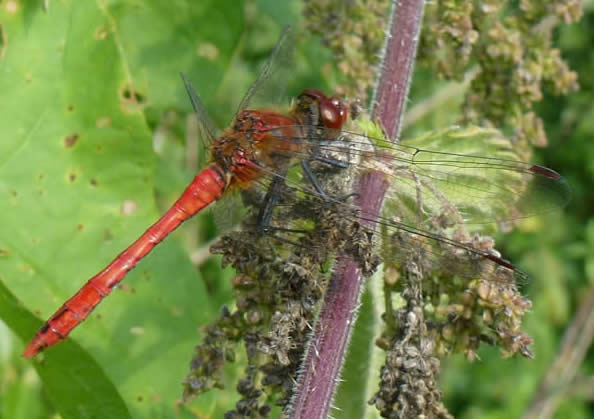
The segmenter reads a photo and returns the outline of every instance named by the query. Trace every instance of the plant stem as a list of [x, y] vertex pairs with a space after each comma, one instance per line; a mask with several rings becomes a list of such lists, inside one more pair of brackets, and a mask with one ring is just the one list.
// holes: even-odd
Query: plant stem
[[416, 53], [422, 19], [424, 2], [420, 0], [399, 0], [393, 8], [395, 14], [392, 19], [378, 82], [372, 102], [372, 118], [379, 121], [383, 125], [385, 132], [390, 139], [396, 141], [400, 134], [406, 101], [409, 89], [413, 65]]
[[[344, 255], [338, 258], [335, 271], [330, 281], [309, 345], [295, 391], [293, 402], [289, 408], [288, 417], [313, 419], [327, 417], [331, 406], [332, 399], [339, 381], [339, 375], [345, 358], [347, 346], [355, 321], [363, 284], [363, 277], [357, 263]], [[371, 115], [383, 125], [389, 138], [395, 139], [399, 136], [418, 41], [423, 11], [423, 0], [395, 0], [392, 7], [389, 31]], [[374, 221], [379, 213], [388, 184], [382, 173], [372, 172], [365, 175], [360, 179], [358, 195], [361, 211], [365, 216], [361, 223], [367, 227], [375, 228]]]

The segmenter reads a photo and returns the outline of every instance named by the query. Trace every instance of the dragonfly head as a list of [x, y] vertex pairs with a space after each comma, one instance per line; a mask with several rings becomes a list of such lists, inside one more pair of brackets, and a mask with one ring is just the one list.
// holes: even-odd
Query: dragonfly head
[[296, 108], [301, 115], [304, 115], [311, 120], [301, 121], [308, 125], [321, 126], [334, 129], [340, 129], [348, 118], [348, 113], [346, 107], [338, 97], [329, 97], [319, 90], [315, 89], [306, 89], [297, 98]]

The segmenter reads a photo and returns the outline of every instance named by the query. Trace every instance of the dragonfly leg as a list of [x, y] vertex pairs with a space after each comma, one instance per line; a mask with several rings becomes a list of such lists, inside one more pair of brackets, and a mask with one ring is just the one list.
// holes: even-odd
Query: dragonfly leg
[[309, 160], [313, 160], [321, 162], [337, 168], [345, 169], [349, 167], [348, 163], [343, 161], [332, 158], [318, 156], [314, 156]]
[[[257, 228], [259, 232], [266, 232], [270, 230], [270, 223], [273, 215], [274, 209], [278, 202], [281, 191], [280, 190], [284, 183], [286, 171], [282, 174], [273, 178], [265, 196], [263, 204], [258, 215], [257, 224]], [[307, 159], [301, 160], [301, 167], [314, 188], [323, 200], [329, 201], [330, 197], [326, 193], [320, 185], [309, 164], [310, 161], [317, 161], [339, 168], [345, 168], [349, 165], [344, 162], [331, 158], [315, 155]], [[340, 200], [345, 200], [358, 194], [357, 193], [348, 195]]]
[[328, 196], [323, 190], [312, 171], [308, 160], [302, 160], [301, 162], [301, 166], [304, 172], [310, 181], [315, 190], [319, 193], [322, 198], [326, 201], [328, 200]]
[[263, 204], [260, 209], [257, 220], [257, 230], [260, 232], [265, 232], [269, 230], [274, 208], [278, 202], [280, 194], [280, 189], [284, 183], [284, 176], [275, 176], [272, 180], [265, 197]]
[[296, 234], [306, 234], [309, 232], [305, 230], [288, 229], [277, 227], [268, 227], [265, 233], [269, 235], [272, 238], [282, 243], [288, 244], [294, 246], [304, 246], [298, 242], [285, 238], [277, 233]]
[[[309, 165], [309, 160], [314, 160], [322, 162], [338, 168], [348, 168], [348, 163], [330, 158], [328, 158], [317, 156], [315, 156], [310, 159], [301, 161], [301, 165], [304, 172], [310, 181], [313, 186], [323, 199], [326, 201], [330, 200], [329, 196], [324, 192], [312, 171]], [[352, 197], [357, 197], [360, 195], [355, 192], [342, 197], [338, 198], [339, 201], [345, 201]]]

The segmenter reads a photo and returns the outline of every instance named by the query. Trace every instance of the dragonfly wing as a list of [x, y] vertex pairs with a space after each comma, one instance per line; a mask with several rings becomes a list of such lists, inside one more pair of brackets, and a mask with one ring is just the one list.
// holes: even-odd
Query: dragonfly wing
[[226, 194], [224, 198], [215, 203], [211, 209], [217, 229], [217, 233], [220, 234], [226, 233], [232, 230], [238, 226], [242, 220], [244, 220], [251, 211], [251, 207], [246, 206], [242, 201], [241, 194], [236, 193]]
[[215, 124], [209, 116], [207, 111], [198, 94], [187, 77], [182, 73], [180, 73], [182, 79], [186, 90], [190, 99], [197, 121], [198, 134], [201, 142], [202, 148], [200, 155], [201, 159], [200, 164], [202, 168], [208, 159], [211, 146], [213, 145], [217, 137], [218, 131]]
[[465, 129], [448, 129], [410, 143], [411, 145], [439, 146], [439, 152], [431, 151], [418, 147], [400, 148], [411, 156], [410, 172], [419, 178], [427, 196], [431, 196], [435, 207], [451, 204], [462, 218], [458, 221], [467, 225], [508, 222], [560, 209], [570, 200], [570, 190], [566, 182], [558, 173], [544, 167], [516, 160], [511, 144], [497, 131], [492, 129], [469, 128]]
[[[382, 140], [370, 139], [375, 145], [375, 153], [368, 153], [370, 138], [358, 134], [348, 133], [344, 135], [344, 145], [333, 145], [334, 149], [341, 146], [350, 153], [359, 153], [362, 157], [358, 165], [362, 170], [382, 170], [392, 183], [385, 208], [407, 224], [426, 227], [431, 223], [476, 225], [480, 229], [493, 231], [493, 223], [504, 223], [560, 209], [570, 200], [570, 189], [564, 179], [553, 170], [540, 166], [511, 159], [514, 155], [509, 143], [495, 130], [473, 128], [467, 130], [451, 129], [427, 136], [407, 144], [440, 144], [439, 151], [431, 151], [410, 145], [392, 145]], [[487, 150], [494, 157], [485, 157], [469, 154], [463, 154], [457, 151], [481, 152]]]
[[242, 100], [238, 108], [237, 114], [247, 109], [267, 109], [278, 108], [279, 106], [286, 107], [289, 103], [288, 97], [286, 92], [287, 80], [291, 80], [291, 75], [294, 71], [295, 36], [292, 29], [287, 26], [275, 46], [266, 63], [260, 72], [257, 79], [250, 88]]
[[[471, 279], [480, 278], [487, 280], [500, 281], [513, 278], [525, 281], [527, 276], [501, 257], [493, 248], [493, 241], [488, 238], [471, 238], [460, 231], [443, 231], [436, 227], [424, 229], [407, 220], [416, 220], [415, 216], [405, 217], [389, 212], [376, 217], [363, 213], [353, 204], [352, 185], [356, 180], [335, 163], [339, 160], [350, 165], [358, 164], [357, 169], [362, 169], [372, 156], [377, 157], [368, 144], [363, 143], [364, 138], [351, 138], [348, 149], [345, 142], [338, 141], [322, 142], [311, 142], [310, 147], [319, 146], [320, 152], [326, 160], [312, 164], [318, 182], [324, 186], [326, 195], [322, 198], [306, 175], [293, 172], [300, 167], [295, 165], [284, 178], [284, 182], [293, 193], [284, 192], [278, 213], [282, 211], [283, 203], [288, 204], [302, 196], [315, 195], [328, 204], [336, 207], [345, 218], [352, 218], [353, 223], [358, 223], [362, 220], [367, 221], [376, 226], [375, 230], [382, 232], [390, 246], [397, 249], [390, 251], [389, 262], [401, 265], [408, 263], [415, 258], [423, 263], [420, 267], [426, 273], [440, 272], [452, 274]], [[280, 175], [263, 167], [263, 172], [269, 175], [256, 183], [263, 192], [271, 179]], [[276, 141], [295, 141], [306, 142], [305, 138], [288, 138], [277, 137]], [[308, 155], [303, 150], [296, 158], [307, 159]], [[409, 157], [400, 163], [410, 165], [413, 159]]]
[[502, 257], [493, 247], [495, 242], [490, 238], [476, 236], [472, 240], [462, 234], [458, 236], [454, 233], [452, 238], [422, 230], [395, 220], [380, 216], [375, 222], [384, 237], [384, 255], [387, 262], [399, 265], [407, 264], [415, 260], [421, 270], [427, 274], [435, 273], [456, 275], [468, 279], [480, 279], [498, 282], [514, 279], [520, 283], [527, 282], [527, 275]]

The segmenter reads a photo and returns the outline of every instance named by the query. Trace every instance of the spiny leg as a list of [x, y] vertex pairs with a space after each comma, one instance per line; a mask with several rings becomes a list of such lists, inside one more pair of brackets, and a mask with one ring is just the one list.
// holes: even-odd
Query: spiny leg
[[[284, 184], [284, 180], [288, 170], [273, 178], [265, 196], [264, 201], [257, 218], [257, 228], [259, 232], [266, 232], [270, 230], [270, 223], [273, 215], [274, 209], [278, 203], [282, 187]], [[343, 169], [348, 167], [348, 163], [336, 159], [324, 157], [318, 155], [314, 155], [308, 159], [301, 160], [301, 167], [307, 177], [314, 188], [325, 201], [329, 200], [329, 196], [324, 191], [310, 167], [309, 161], [318, 161], [337, 168]], [[343, 199], [347, 199], [355, 194], [350, 194]]]
[[265, 196], [263, 204], [260, 209], [257, 220], [257, 228], [258, 232], [267, 232], [270, 228], [270, 222], [272, 218], [275, 207], [278, 203], [281, 191], [281, 187], [283, 186], [286, 173], [285, 171], [284, 175], [275, 176], [272, 180]]

